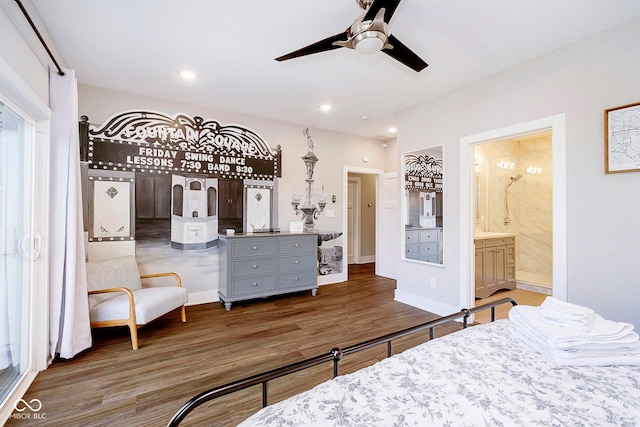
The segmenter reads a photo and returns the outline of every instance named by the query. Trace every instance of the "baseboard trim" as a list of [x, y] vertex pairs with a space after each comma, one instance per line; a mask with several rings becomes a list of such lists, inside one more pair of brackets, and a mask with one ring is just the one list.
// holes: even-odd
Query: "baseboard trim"
[[458, 307], [436, 301], [414, 294], [400, 290], [396, 290], [394, 300], [406, 304], [440, 316], [444, 316], [459, 311]]

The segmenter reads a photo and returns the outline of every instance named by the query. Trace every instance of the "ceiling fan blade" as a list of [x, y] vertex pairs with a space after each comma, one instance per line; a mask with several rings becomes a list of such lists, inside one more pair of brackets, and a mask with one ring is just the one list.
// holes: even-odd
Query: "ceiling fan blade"
[[334, 45], [333, 42], [338, 41], [344, 41], [348, 39], [348, 31], [327, 38], [277, 58], [274, 60], [282, 61], [299, 57], [322, 52], [340, 48], [343, 46], [338, 45]]
[[364, 16], [363, 21], [373, 20], [377, 14], [380, 9], [385, 8], [384, 21], [388, 24], [395, 11], [399, 4], [401, 0], [375, 0], [367, 10]]
[[389, 35], [388, 42], [394, 48], [386, 48], [381, 51], [386, 54], [418, 72], [427, 67], [429, 65], [412, 51], [398, 40], [394, 35]]

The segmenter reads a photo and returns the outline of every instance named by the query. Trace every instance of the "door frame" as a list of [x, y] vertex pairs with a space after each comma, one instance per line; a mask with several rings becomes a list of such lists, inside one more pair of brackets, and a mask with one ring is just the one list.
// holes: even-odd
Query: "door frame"
[[[376, 200], [375, 205], [376, 225], [379, 226], [378, 222], [381, 215], [381, 204], [377, 202], [380, 199], [379, 188], [380, 177], [385, 173], [384, 170], [345, 165], [343, 168], [343, 183], [342, 196], [344, 201], [342, 205], [342, 229], [348, 233], [347, 204], [349, 173], [375, 175], [376, 179]], [[345, 282], [348, 278], [348, 259], [343, 259], [344, 267], [340, 279]], [[343, 253], [348, 254], [348, 237], [343, 238], [343, 244], [344, 248]], [[378, 247], [379, 232], [376, 232], [375, 246]], [[378, 251], [376, 251], [375, 260], [378, 261]]]
[[475, 271], [473, 238], [475, 227], [475, 203], [473, 187], [474, 166], [473, 145], [486, 143], [519, 135], [550, 129], [552, 133], [552, 167], [553, 171], [552, 186], [552, 220], [553, 296], [566, 302], [568, 296], [567, 283], [567, 233], [566, 184], [566, 114], [560, 114], [466, 136], [460, 139], [460, 258], [461, 276], [459, 294], [459, 307], [475, 306]]

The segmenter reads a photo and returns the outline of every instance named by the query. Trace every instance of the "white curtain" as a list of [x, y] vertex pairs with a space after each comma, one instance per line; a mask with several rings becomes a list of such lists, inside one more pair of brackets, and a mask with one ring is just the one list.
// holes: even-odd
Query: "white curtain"
[[77, 83], [74, 70], [64, 70], [65, 75], [60, 77], [55, 69], [50, 69], [51, 142], [50, 194], [51, 212], [50, 227], [51, 275], [49, 325], [50, 331], [50, 355], [52, 360], [58, 352], [60, 357], [68, 359], [91, 346], [91, 334], [89, 316], [85, 261], [79, 147], [77, 92]]

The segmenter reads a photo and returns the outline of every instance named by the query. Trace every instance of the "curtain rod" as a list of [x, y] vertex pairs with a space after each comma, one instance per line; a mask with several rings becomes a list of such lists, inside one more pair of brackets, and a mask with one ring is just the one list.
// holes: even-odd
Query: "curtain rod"
[[57, 69], [60, 76], [64, 76], [66, 74], [62, 70], [40, 33], [26, 10], [20, 0], [15, 0], [22, 12], [32, 28], [54, 64]]

